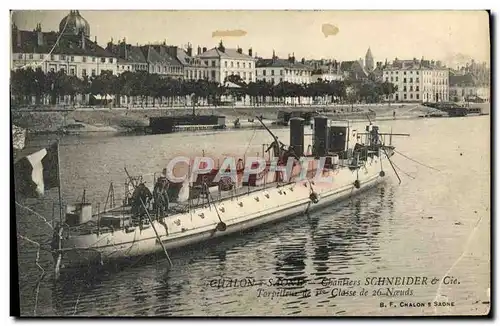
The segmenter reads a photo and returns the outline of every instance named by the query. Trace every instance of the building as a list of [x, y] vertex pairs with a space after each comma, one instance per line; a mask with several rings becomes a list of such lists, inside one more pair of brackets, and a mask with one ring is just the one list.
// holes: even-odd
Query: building
[[12, 28], [12, 46], [11, 69], [17, 69], [30, 67], [34, 69], [41, 68], [44, 73], [61, 71], [81, 78], [85, 76], [99, 75], [103, 71], [111, 71], [113, 75], [117, 73], [117, 60], [114, 55], [97, 44], [97, 38], [90, 40], [90, 27], [86, 20], [81, 16], [78, 10], [71, 10], [69, 14], [60, 21], [59, 32], [43, 32], [41, 23], [32, 31], [19, 30], [15, 24]]
[[397, 90], [388, 100], [403, 102], [445, 102], [449, 101], [449, 70], [438, 61], [418, 60], [414, 58], [413, 60], [399, 60], [396, 58], [391, 65], [387, 65], [383, 70], [383, 81], [390, 82], [397, 86]]
[[248, 49], [248, 55], [243, 53], [242, 48], [235, 49], [225, 48], [221, 40], [218, 47], [207, 50], [204, 48], [202, 53], [196, 56], [197, 59], [202, 60], [206, 68], [208, 75], [208, 80], [217, 82], [218, 83], [224, 83], [227, 77], [233, 75], [239, 76], [246, 83], [255, 82], [256, 78], [255, 73], [255, 64], [256, 60], [252, 56], [252, 49]]
[[297, 62], [294, 55], [290, 56], [287, 60], [278, 58], [273, 51], [273, 57], [270, 59], [259, 59], [256, 64], [256, 70], [257, 80], [262, 80], [276, 85], [282, 82], [287, 82], [299, 84], [306, 84], [311, 83], [312, 68], [305, 64], [304, 58], [301, 62]]
[[126, 39], [125, 38], [117, 44], [113, 44], [112, 41], [107, 44], [106, 50], [112, 53], [117, 57], [117, 73], [120, 74], [126, 71], [136, 72], [137, 71], [148, 71], [148, 64], [146, 58], [141, 50], [140, 46], [135, 46], [126, 43]]
[[372, 72], [375, 68], [374, 63], [374, 59], [370, 48], [369, 47], [365, 56], [365, 68], [368, 73]]
[[[200, 80], [208, 78], [208, 72], [207, 65], [205, 65], [205, 61], [197, 57], [193, 57], [192, 47], [189, 43], [186, 50], [176, 46], [171, 46], [169, 50], [171, 55], [176, 58], [183, 67], [184, 75], [184, 80]], [[202, 49], [198, 45], [197, 55], [200, 55], [202, 53]]]
[[481, 84], [471, 73], [463, 75], [449, 75], [450, 100], [457, 102], [477, 101], [481, 101], [490, 102], [490, 87], [487, 85]]
[[349, 80], [354, 80], [358, 81], [361, 80], [365, 80], [368, 78], [368, 74], [365, 70], [363, 66], [363, 62], [361, 58], [360, 60], [354, 61], [344, 61], [340, 63], [340, 72], [344, 77], [342, 78]]

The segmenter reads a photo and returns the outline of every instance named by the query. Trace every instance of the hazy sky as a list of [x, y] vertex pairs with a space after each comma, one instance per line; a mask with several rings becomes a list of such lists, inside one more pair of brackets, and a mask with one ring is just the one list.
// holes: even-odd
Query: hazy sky
[[[216, 46], [221, 38], [212, 38], [212, 32], [219, 30], [230, 30], [239, 29], [248, 32], [244, 36], [222, 38], [227, 47], [241, 46], [246, 53], [250, 46], [259, 56], [270, 57], [274, 48], [278, 57], [285, 57], [294, 51], [296, 58], [334, 58], [340, 60], [351, 60], [363, 57], [370, 46], [376, 61], [393, 60], [396, 56], [400, 59], [425, 58], [446, 61], [449, 65], [458, 60], [462, 62], [471, 58], [480, 61], [489, 61], [489, 18], [486, 11], [93, 11], [81, 10], [81, 14], [90, 24], [92, 40], [96, 35], [99, 45], [105, 45], [112, 37], [115, 41], [126, 37], [128, 43], [139, 44], [158, 42], [166, 40], [168, 44], [184, 45], [190, 42], [196, 51], [198, 45], [210, 48]], [[40, 22], [44, 31], [57, 30], [60, 21], [69, 11], [18, 11], [13, 13], [12, 19], [20, 29], [32, 29]], [[338, 33], [334, 36], [325, 37], [322, 31], [322, 24], [330, 24], [338, 27]]]

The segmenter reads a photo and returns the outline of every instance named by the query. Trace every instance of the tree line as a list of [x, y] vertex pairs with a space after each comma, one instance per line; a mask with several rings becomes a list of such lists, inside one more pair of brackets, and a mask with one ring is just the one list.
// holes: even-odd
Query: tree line
[[70, 103], [79, 103], [85, 105], [92, 105], [95, 101], [91, 95], [103, 97], [107, 95], [114, 95], [116, 99], [125, 96], [134, 103], [139, 104], [149, 103], [170, 106], [181, 103], [187, 103], [187, 98], [191, 99], [190, 103], [204, 103], [212, 105], [219, 105], [224, 104], [223, 99], [233, 99], [248, 96], [252, 105], [279, 104], [285, 104], [286, 99], [294, 98], [299, 105], [304, 98], [316, 99], [321, 98], [326, 99], [330, 102], [345, 103], [355, 103], [363, 101], [369, 103], [379, 102], [396, 91], [396, 86], [387, 82], [378, 82], [372, 78], [361, 81], [350, 80], [342, 81], [326, 81], [320, 80], [307, 84], [297, 84], [284, 81], [276, 85], [261, 80], [254, 82], [246, 83], [237, 75], [230, 76], [225, 80], [239, 86], [238, 88], [226, 87], [227, 83], [220, 84], [214, 81], [204, 80], [183, 80], [164, 77], [160, 75], [143, 71], [131, 72], [127, 71], [119, 75], [113, 75], [111, 71], [102, 71], [100, 75], [80, 78], [67, 74], [63, 71], [44, 73], [39, 67], [35, 70], [29, 68], [11, 71], [11, 100], [14, 105], [58, 105], [62, 97], [69, 98]]

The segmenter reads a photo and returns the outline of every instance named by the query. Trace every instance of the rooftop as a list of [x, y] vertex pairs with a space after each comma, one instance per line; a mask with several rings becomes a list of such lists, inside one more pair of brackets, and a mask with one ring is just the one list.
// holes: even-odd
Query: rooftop
[[[29, 31], [13, 29], [11, 41], [12, 41], [12, 53], [38, 53], [47, 54], [54, 48], [51, 54], [81, 55], [103, 57], [114, 57], [114, 55], [97, 44], [84, 35], [61, 35], [58, 43], [57, 40], [60, 34], [56, 32]], [[84, 40], [84, 46], [82, 46], [82, 37]], [[58, 44], [54, 47], [56, 43]]]
[[256, 64], [256, 68], [270, 67], [283, 68], [289, 68], [307, 70], [311, 70], [313, 69], [309, 66], [295, 61], [277, 58], [273, 59], [259, 59]]
[[251, 60], [255, 60], [255, 59], [248, 55], [244, 53], [239, 53], [237, 49], [224, 48], [223, 52], [220, 48], [214, 47], [199, 55], [196, 57], [203, 58], [219, 58], [236, 59]]

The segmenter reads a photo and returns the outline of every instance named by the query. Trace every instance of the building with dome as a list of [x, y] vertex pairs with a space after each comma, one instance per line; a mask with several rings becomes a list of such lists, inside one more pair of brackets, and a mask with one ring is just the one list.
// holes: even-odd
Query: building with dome
[[12, 41], [11, 69], [17, 69], [30, 67], [34, 69], [40, 68], [46, 73], [51, 71], [56, 72], [61, 70], [69, 74], [82, 78], [86, 76], [99, 75], [105, 70], [117, 74], [117, 60], [115, 55], [97, 44], [97, 37], [92, 41], [90, 37], [90, 25], [81, 15], [78, 10], [71, 10], [69, 14], [62, 19], [59, 25], [59, 31], [44, 32], [40, 23], [33, 31], [18, 29], [16, 25], [12, 26]]

